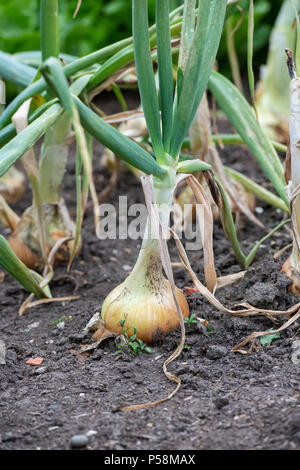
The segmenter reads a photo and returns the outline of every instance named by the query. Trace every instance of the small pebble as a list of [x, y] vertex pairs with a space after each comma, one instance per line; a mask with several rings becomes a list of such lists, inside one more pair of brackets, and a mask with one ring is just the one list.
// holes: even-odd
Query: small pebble
[[27, 328], [30, 329], [37, 328], [40, 324], [40, 322], [33, 322], [35, 323], [31, 323], [30, 326], [29, 324]]
[[45, 366], [41, 366], [43, 367], [34, 368], [30, 371], [30, 375], [38, 375], [42, 374], [47, 371], [47, 367]]
[[86, 435], [86, 436], [90, 436], [97, 435], [97, 431], [93, 430], [91, 430], [87, 432]]
[[59, 323], [58, 322], [57, 327], [59, 330], [63, 330], [65, 326], [65, 322], [63, 321]]
[[87, 446], [89, 440], [87, 436], [85, 435], [74, 435], [71, 439], [71, 447], [74, 448], [82, 448]]
[[42, 364], [43, 360], [43, 358], [39, 357], [34, 358], [33, 357], [29, 358], [26, 362], [26, 364], [34, 366], [40, 366]]
[[0, 363], [1, 365], [5, 365], [6, 363], [5, 356], [6, 358], [6, 347], [4, 341], [0, 340]]
[[122, 266], [125, 271], [130, 271], [132, 268], [132, 266], [128, 265], [124, 265]]
[[255, 212], [258, 214], [262, 214], [264, 211], [264, 209], [263, 208], [258, 206], [258, 207], [255, 208]]
[[227, 354], [227, 352], [228, 352], [226, 347], [217, 345], [210, 345], [208, 349], [206, 355], [209, 359], [214, 360], [215, 360], [219, 359]]

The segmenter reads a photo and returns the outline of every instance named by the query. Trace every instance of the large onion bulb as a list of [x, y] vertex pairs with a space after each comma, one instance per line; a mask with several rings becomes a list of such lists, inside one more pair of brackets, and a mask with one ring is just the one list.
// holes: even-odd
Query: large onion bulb
[[[167, 333], [177, 328], [180, 324], [169, 281], [164, 278], [162, 271], [162, 265], [156, 240], [151, 240], [142, 248], [137, 262], [132, 272], [124, 282], [118, 286], [108, 295], [103, 304], [101, 315], [106, 328], [116, 333], [121, 334], [123, 329], [134, 327], [137, 329], [137, 337], [143, 341], [150, 344], [163, 337]], [[184, 318], [189, 315], [189, 307], [186, 298], [180, 289], [176, 288], [176, 294], [177, 300]], [[120, 322], [125, 318], [125, 322], [123, 327], [120, 326]], [[133, 334], [133, 330], [129, 329], [128, 334]]]

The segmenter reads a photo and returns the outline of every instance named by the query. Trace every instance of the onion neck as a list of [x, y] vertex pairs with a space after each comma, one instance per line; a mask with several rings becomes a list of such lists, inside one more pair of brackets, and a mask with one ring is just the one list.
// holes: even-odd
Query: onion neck
[[[142, 244], [137, 261], [131, 273], [127, 279], [131, 282], [139, 284], [142, 282], [143, 285], [151, 283], [152, 289], [155, 285], [158, 287], [162, 285], [163, 277], [161, 255], [160, 257], [159, 241], [155, 236], [155, 231], [151, 228], [150, 217], [148, 215]], [[154, 177], [154, 190], [155, 200], [159, 213], [160, 220], [164, 236], [167, 237], [170, 215], [175, 183], [176, 172], [171, 167], [168, 172], [168, 178], [162, 182], [162, 181]]]
[[[296, 77], [290, 81], [290, 141], [291, 163], [291, 190], [294, 191], [300, 184], [300, 149], [298, 145], [300, 133], [300, 78]], [[291, 258], [291, 264], [297, 271], [299, 274], [299, 252], [298, 252], [296, 240], [294, 238], [293, 243], [293, 250]], [[300, 197], [298, 195], [294, 203], [294, 208], [293, 208], [296, 220], [298, 235], [300, 234]]]

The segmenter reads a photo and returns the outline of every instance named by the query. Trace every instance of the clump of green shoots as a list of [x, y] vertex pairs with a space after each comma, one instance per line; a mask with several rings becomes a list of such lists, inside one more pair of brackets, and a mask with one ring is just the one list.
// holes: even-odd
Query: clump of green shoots
[[[52, 249], [52, 259], [67, 259], [74, 246], [73, 242], [75, 227], [62, 198], [61, 189], [68, 153], [68, 146], [66, 142], [70, 137], [70, 120], [67, 115], [60, 112], [57, 116], [57, 120], [50, 122], [50, 126], [45, 129], [45, 136], [40, 156], [38, 163], [33, 148], [27, 148], [26, 138], [20, 142], [20, 148], [14, 147], [15, 151], [22, 152], [22, 161], [29, 180], [31, 184], [33, 197], [32, 204], [20, 217], [16, 216], [13, 218], [6, 215], [11, 213], [3, 203], [1, 208], [3, 221], [5, 217], [11, 229], [9, 241], [11, 247], [20, 260], [30, 268], [40, 271], [50, 266], [48, 258]], [[46, 1], [42, 0], [40, 8], [41, 30], [41, 46], [42, 60], [46, 60], [50, 56], [59, 56], [58, 10], [58, 0]], [[24, 103], [12, 117], [13, 124], [18, 135], [28, 131], [27, 124], [28, 114], [32, 105], [31, 99]], [[4, 176], [6, 179], [13, 169], [12, 166]], [[57, 247], [62, 239], [65, 239], [64, 246]], [[31, 81], [31, 66], [27, 78]], [[40, 102], [45, 102], [45, 98], [40, 95]], [[77, 252], [80, 247], [80, 242], [75, 249]]]
[[184, 320], [185, 325], [196, 324], [197, 322], [197, 317], [195, 313], [191, 314], [188, 318], [187, 316]]
[[[45, 264], [48, 271], [52, 270], [47, 258], [50, 249], [51, 261], [58, 249], [59, 240], [63, 240], [67, 249], [61, 253], [68, 256], [71, 252], [70, 264], [80, 246], [80, 232], [89, 189], [94, 203], [95, 215], [95, 224], [97, 224], [97, 199], [92, 179], [91, 152], [92, 136], [104, 143], [128, 163], [149, 174], [163, 174], [164, 170], [160, 168], [151, 155], [143, 151], [128, 139], [124, 142], [112, 126], [108, 125], [86, 106], [93, 92], [96, 97], [98, 88], [112, 75], [133, 60], [134, 52], [131, 37], [79, 58], [68, 58], [68, 64], [60, 64], [66, 77], [70, 77], [70, 87], [68, 92], [72, 98], [79, 96], [81, 100], [75, 101], [85, 133], [83, 132], [75, 111], [70, 106], [65, 111], [63, 103], [59, 103], [47, 81], [35, 68], [22, 63], [8, 54], [1, 52], [0, 71], [1, 76], [25, 88], [19, 94], [6, 108], [0, 118], [0, 164], [0, 177], [7, 173], [15, 162], [30, 150], [32, 165], [30, 174], [34, 193], [34, 199], [31, 212], [25, 219], [34, 218], [35, 223], [33, 232], [31, 225], [22, 221], [30, 235], [35, 232], [35, 242], [24, 262], [33, 261], [34, 266]], [[67, 215], [67, 210], [61, 211], [61, 199], [59, 203], [55, 195], [61, 196], [60, 190], [66, 159], [65, 139], [74, 136], [66, 132], [63, 137], [61, 133], [65, 127], [59, 119], [69, 124], [69, 130], [73, 127], [77, 144], [76, 171], [77, 211], [75, 228], [69, 218], [61, 217], [67, 222], [61, 230], [54, 230], [55, 244], [53, 248], [51, 227], [55, 224], [42, 220], [45, 203], [53, 209], [56, 215]], [[41, 1], [41, 38], [42, 60], [58, 57], [58, 0]], [[16, 129], [11, 120], [22, 105], [31, 98], [32, 104], [27, 115], [29, 124], [16, 134]], [[1, 203], [1, 220], [9, 224], [13, 223], [12, 230], [18, 225], [19, 217], [11, 211], [6, 202]], [[46, 133], [39, 169], [32, 157], [32, 147]], [[181, 7], [170, 15], [172, 38], [180, 35], [181, 21], [173, 18], [181, 11]], [[0, 264], [7, 266], [6, 260], [12, 255], [5, 245], [5, 252], [0, 257]], [[156, 45], [156, 25], [149, 29], [152, 46]], [[17, 254], [21, 257], [28, 252], [25, 241]], [[10, 272], [24, 283], [24, 272], [20, 275], [11, 269]], [[25, 285], [29, 286], [36, 282], [32, 277]], [[49, 282], [49, 275], [45, 281]]]
[[[148, 0], [133, 0], [133, 37], [111, 45], [64, 65], [58, 58], [56, 52], [47, 52], [43, 57], [39, 78], [32, 82], [32, 70], [27, 69], [28, 85], [7, 107], [0, 117], [0, 143], [6, 143], [0, 151], [0, 177], [43, 135], [58, 124], [60, 117], [67, 120], [77, 142], [76, 171], [77, 206], [76, 227], [72, 231], [75, 246], [80, 246], [80, 231], [89, 188], [95, 207], [97, 202], [92, 182], [91, 154], [88, 150], [89, 138], [94, 137], [128, 164], [152, 177], [153, 198], [151, 204], [157, 206], [160, 237], [154, 236], [150, 209], [141, 251], [133, 271], [123, 283], [115, 288], [104, 301], [102, 308], [102, 318], [107, 328], [116, 333], [121, 333], [120, 323], [124, 311], [128, 312], [128, 323], [137, 327], [137, 338], [147, 343], [183, 324], [183, 319], [189, 315], [188, 304], [182, 292], [174, 286], [172, 276], [167, 268], [167, 255], [162, 262], [162, 239], [167, 238], [170, 210], [178, 179], [192, 175], [201, 173], [218, 208], [225, 233], [232, 245], [237, 259], [244, 268], [250, 265], [260, 245], [287, 221], [282, 222], [256, 244], [249, 254], [245, 255], [239, 244], [227, 194], [212, 165], [197, 158], [182, 157], [182, 148], [207, 86], [238, 133], [229, 137], [239, 143], [244, 142], [256, 158], [278, 194], [274, 194], [239, 173], [227, 168], [228, 174], [257, 196], [286, 212], [291, 212], [285, 190], [284, 169], [274, 147], [257, 122], [253, 109], [233, 84], [213, 68], [225, 19], [229, 17], [235, 2], [231, 2], [230, 9], [226, 0], [202, 0], [196, 8], [196, 0], [185, 0], [181, 17], [182, 8], [170, 13], [168, 1], [156, 1], [156, 24], [148, 28]], [[106, 80], [132, 64], [134, 59], [141, 101], [153, 152], [147, 150], [125, 136], [90, 109], [88, 105]], [[26, 101], [34, 96], [38, 98], [39, 104], [36, 110], [30, 109], [28, 117], [29, 125], [17, 135], [10, 121], [15, 112]], [[216, 288], [216, 274], [211, 262], [207, 263], [208, 250], [204, 249], [205, 275], [210, 293]], [[55, 161], [45, 155], [42, 165], [45, 169]], [[154, 60], [158, 66], [158, 93], [153, 68]], [[177, 68], [176, 81], [174, 85], [174, 68]], [[35, 197], [35, 202], [42, 211], [42, 201], [38, 204]], [[5, 59], [0, 68], [5, 68]]]
[[[136, 355], [140, 354], [144, 352], [151, 354], [153, 352], [151, 348], [147, 345], [140, 339], [137, 338], [137, 327], [125, 327], [126, 317], [120, 321], [121, 332], [123, 336], [125, 343], [117, 344], [117, 350], [114, 355], [119, 355], [127, 350], [131, 350]], [[130, 329], [131, 333], [129, 335], [128, 332]]]

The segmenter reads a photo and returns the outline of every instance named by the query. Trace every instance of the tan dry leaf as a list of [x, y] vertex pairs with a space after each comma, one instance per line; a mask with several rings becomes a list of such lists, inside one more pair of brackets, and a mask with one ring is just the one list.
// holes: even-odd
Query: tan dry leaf
[[202, 186], [194, 176], [189, 174], [186, 175], [182, 174], [180, 181], [185, 178], [193, 192], [197, 203], [201, 205], [204, 208], [203, 219], [200, 212], [199, 217], [199, 224], [203, 247], [204, 263], [204, 273], [207, 286], [210, 292], [214, 292], [216, 287], [217, 279], [214, 263], [213, 242], [213, 217], [210, 203]]
[[[244, 340], [233, 348], [232, 348], [231, 352], [239, 352], [243, 354], [248, 354], [252, 351], [253, 343], [252, 344], [249, 351], [245, 352], [246, 351], [239, 349], [244, 346], [250, 341], [253, 339], [267, 335], [270, 335], [270, 331], [266, 331], [264, 332], [254, 332], [250, 335]], [[282, 326], [275, 330], [272, 330], [272, 334], [276, 334], [277, 333], [284, 330], [297, 320], [300, 318], [300, 311], [298, 308], [298, 313], [297, 313], [293, 316], [285, 323]]]
[[[99, 322], [97, 321], [93, 324], [89, 322], [87, 326], [84, 328], [87, 330], [93, 331], [93, 326], [97, 326], [95, 325], [100, 324], [102, 325], [98, 328], [97, 328], [95, 332], [92, 336], [92, 338], [96, 340], [94, 343], [89, 344], [85, 345], [81, 345], [80, 351], [78, 352], [83, 353], [84, 353], [92, 350], [97, 348], [98, 347], [100, 343], [109, 338], [118, 336], [117, 334], [106, 328], [100, 318]], [[95, 314], [92, 319], [93, 321], [93, 318], [98, 314]]]
[[85, 360], [89, 357], [89, 353], [87, 352], [81, 352], [74, 349], [70, 349], [72, 350], [68, 351], [72, 354], [76, 355], [77, 358], [79, 362], [83, 362]]

